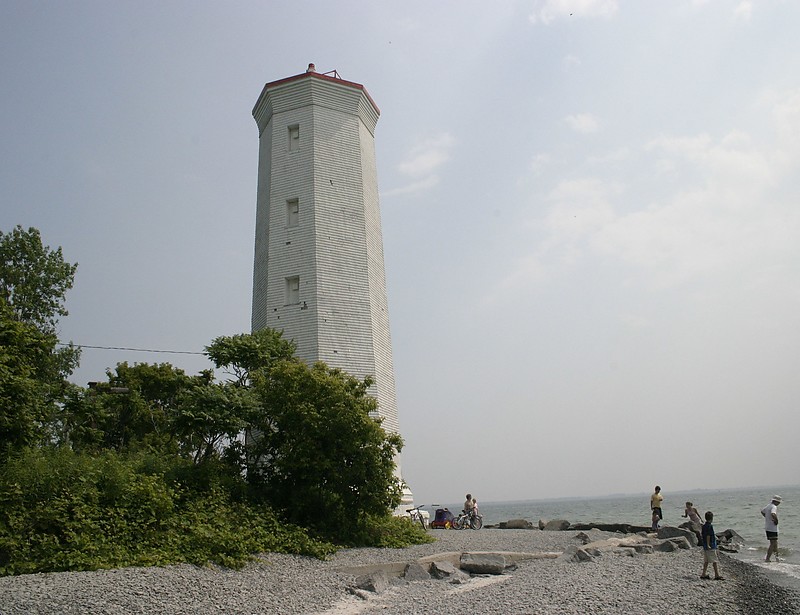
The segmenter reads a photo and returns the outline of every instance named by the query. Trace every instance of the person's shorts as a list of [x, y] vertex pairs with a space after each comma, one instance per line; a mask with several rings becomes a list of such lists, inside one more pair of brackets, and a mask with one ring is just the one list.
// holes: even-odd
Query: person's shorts
[[651, 509], [651, 514], [653, 513], [657, 513], [659, 519], [663, 519], [662, 509], [659, 507], [655, 507]]
[[719, 562], [717, 550], [715, 549], [704, 550], [704, 563], [708, 564], [709, 563], [717, 563]]
[[770, 531], [766, 530], [766, 536], [768, 540], [777, 540], [778, 538], [778, 532], [776, 531]]

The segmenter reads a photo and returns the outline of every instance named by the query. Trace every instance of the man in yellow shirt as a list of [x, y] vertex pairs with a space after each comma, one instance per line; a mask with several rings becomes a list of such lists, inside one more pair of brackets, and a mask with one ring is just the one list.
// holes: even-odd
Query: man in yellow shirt
[[652, 530], [658, 530], [658, 521], [663, 519], [662, 506], [663, 497], [661, 494], [661, 488], [657, 485], [655, 488], [650, 500], [650, 505], [652, 517]]

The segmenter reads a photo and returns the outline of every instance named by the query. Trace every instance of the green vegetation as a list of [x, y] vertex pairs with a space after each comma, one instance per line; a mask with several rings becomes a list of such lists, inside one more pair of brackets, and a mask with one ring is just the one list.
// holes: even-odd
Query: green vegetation
[[59, 347], [55, 332], [59, 316], [65, 315], [64, 294], [71, 287], [76, 266], [64, 262], [60, 251], [43, 247], [38, 231], [17, 229], [0, 237], [0, 575], [188, 562], [239, 567], [259, 552], [274, 551], [325, 557], [340, 545], [394, 547], [430, 541], [422, 531], [388, 512], [400, 502], [400, 487], [394, 475], [394, 457], [403, 445], [399, 436], [385, 432], [374, 417], [377, 401], [366, 393], [371, 384], [320, 363], [309, 367], [294, 357], [295, 346], [273, 329], [215, 339], [206, 349], [215, 365], [231, 378], [218, 382], [210, 371], [190, 376], [168, 364], [120, 364], [106, 373], [107, 380], [87, 390], [66, 382], [80, 359], [75, 347]]
[[42, 571], [86, 570], [136, 565], [145, 566], [187, 562], [201, 565], [212, 562], [231, 567], [243, 566], [253, 553], [269, 551], [298, 553], [323, 558], [335, 550], [332, 544], [310, 537], [304, 529], [283, 523], [269, 508], [235, 500], [219, 486], [195, 491], [164, 472], [175, 472], [175, 467], [145, 456], [123, 456], [111, 450], [95, 456], [74, 452], [65, 447], [29, 450], [3, 467], [0, 486], [0, 574], [18, 574]]
[[9, 233], [0, 232], [0, 461], [16, 451], [48, 441], [47, 427], [58, 409], [58, 405], [69, 386], [66, 379], [78, 364], [79, 353], [74, 347], [58, 348], [55, 329], [59, 316], [67, 314], [64, 304], [65, 293], [72, 285], [76, 265], [64, 263], [60, 249], [53, 251], [42, 244], [39, 232], [35, 229], [24, 230], [18, 226]]

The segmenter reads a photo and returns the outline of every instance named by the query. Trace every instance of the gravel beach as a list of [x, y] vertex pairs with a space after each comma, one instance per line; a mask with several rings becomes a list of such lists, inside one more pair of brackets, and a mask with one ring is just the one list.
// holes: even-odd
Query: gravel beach
[[[516, 569], [502, 575], [475, 576], [460, 585], [438, 580], [413, 581], [395, 580], [387, 590], [364, 599], [347, 591], [356, 578], [350, 567], [396, 562], [410, 562], [424, 556], [453, 551], [561, 552], [571, 546], [581, 546], [575, 531], [503, 530], [488, 529], [479, 531], [435, 531], [436, 543], [401, 549], [353, 549], [341, 551], [328, 561], [269, 553], [240, 571], [183, 565], [160, 568], [138, 568], [76, 573], [49, 573], [0, 578], [0, 611], [3, 615], [92, 613], [97, 614], [159, 613], [172, 614], [221, 613], [231, 614], [323, 613], [332, 615], [476, 612], [487, 613], [580, 614], [592, 613], [623, 614], [707, 613], [712, 614], [800, 614], [800, 594], [771, 584], [756, 568], [723, 555], [720, 562], [725, 581], [701, 581], [702, 551], [698, 549], [628, 556], [607, 552], [587, 562], [575, 563], [547, 558], [520, 562]], [[592, 540], [615, 536], [592, 530]]]

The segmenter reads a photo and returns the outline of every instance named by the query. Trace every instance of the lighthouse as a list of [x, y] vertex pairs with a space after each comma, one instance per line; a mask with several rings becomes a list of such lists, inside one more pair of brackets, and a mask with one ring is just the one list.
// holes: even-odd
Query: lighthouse
[[[272, 327], [297, 344], [297, 356], [309, 364], [320, 361], [360, 378], [370, 375], [375, 379], [369, 392], [378, 400], [378, 414], [386, 431], [399, 433], [381, 226], [374, 135], [380, 111], [363, 85], [341, 79], [336, 71], [319, 74], [312, 63], [305, 72], [265, 84], [252, 112], [259, 131], [259, 155], [252, 311], [252, 330]], [[398, 454], [395, 471], [400, 478], [400, 459]], [[405, 492], [404, 503], [412, 501], [411, 492]]]

